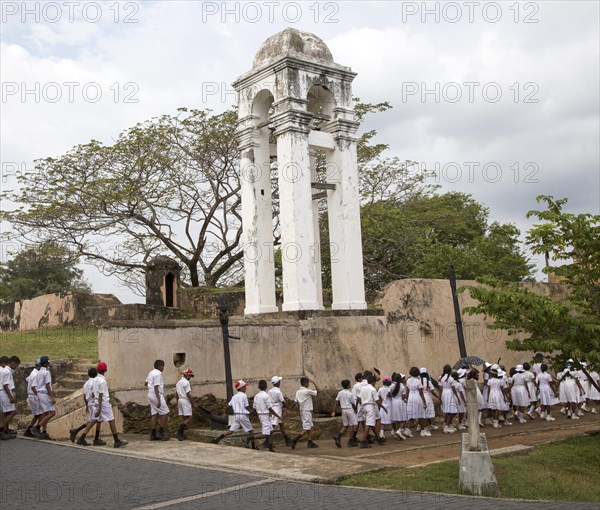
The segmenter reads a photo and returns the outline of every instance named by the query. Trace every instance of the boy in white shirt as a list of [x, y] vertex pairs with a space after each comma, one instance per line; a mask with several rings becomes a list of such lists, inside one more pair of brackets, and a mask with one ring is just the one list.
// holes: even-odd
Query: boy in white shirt
[[44, 414], [39, 422], [39, 426], [41, 433], [41, 439], [51, 439], [46, 429], [48, 422], [56, 415], [56, 409], [55, 405], [56, 401], [55, 395], [52, 388], [52, 377], [49, 370], [50, 362], [48, 356], [42, 356], [40, 359], [40, 363], [41, 367], [37, 379], [37, 391], [39, 400]]
[[94, 411], [93, 419], [89, 421], [82, 435], [76, 442], [77, 445], [84, 446], [89, 446], [85, 439], [86, 435], [93, 426], [99, 421], [108, 422], [114, 439], [114, 447], [117, 448], [127, 445], [128, 441], [119, 439], [116, 428], [114, 416], [110, 402], [107, 382], [104, 375], [108, 369], [106, 362], [99, 362], [97, 366], [98, 375], [93, 380], [92, 390], [93, 394], [93, 402], [92, 406]]
[[379, 437], [379, 431], [380, 421], [377, 420], [376, 406], [381, 406], [381, 400], [377, 391], [374, 387], [373, 384], [376, 380], [375, 376], [371, 374], [366, 377], [367, 384], [362, 387], [359, 399], [365, 415], [365, 428], [360, 448], [370, 448], [371, 446], [369, 442], [369, 429], [372, 429], [381, 446], [386, 440], [383, 438]]
[[[164, 383], [162, 373], [165, 367], [165, 362], [159, 359], [154, 362], [154, 369], [149, 372], [145, 384], [148, 388], [148, 400], [150, 405], [151, 417], [151, 429], [150, 440], [170, 440], [164, 431], [168, 417], [169, 409], [163, 394], [164, 390]], [[158, 435], [156, 431], [157, 421], [159, 428]]]
[[32, 437], [41, 438], [41, 433], [37, 427], [34, 426], [38, 423], [41, 418], [43, 413], [37, 392], [37, 378], [39, 374], [40, 364], [40, 359], [36, 359], [34, 368], [32, 370], [26, 380], [28, 384], [27, 390], [28, 394], [28, 402], [31, 410], [32, 418], [26, 430], [23, 434], [24, 437]]
[[182, 374], [181, 378], [176, 385], [176, 391], [178, 407], [178, 413], [182, 418], [182, 419], [175, 437], [180, 441], [187, 439], [183, 431], [192, 420], [192, 409], [195, 405], [192, 399], [191, 392], [191, 386], [190, 381], [194, 374], [191, 369], [187, 369]]
[[16, 413], [16, 409], [15, 402], [17, 401], [13, 376], [13, 372], [20, 364], [20, 359], [16, 356], [10, 356], [8, 363], [0, 375], [0, 409], [3, 414], [3, 420], [0, 429], [0, 439], [3, 440], [16, 438], [16, 431], [9, 430], [9, 425]]
[[[70, 429], [70, 440], [74, 443], [78, 434], [81, 430], [85, 429], [89, 421], [94, 421], [94, 413], [93, 402], [94, 398], [93, 391], [93, 383], [98, 374], [97, 368], [91, 367], [88, 371], [88, 380], [84, 383], [83, 390], [83, 398], [86, 406], [87, 414], [87, 419], [85, 423], [79, 427]], [[106, 442], [99, 438], [101, 423], [99, 420], [96, 426], [95, 437], [93, 443], [94, 446], [101, 446], [106, 445]]]
[[350, 388], [350, 380], [346, 379], [341, 382], [342, 389], [335, 398], [334, 409], [331, 416], [335, 417], [338, 406], [340, 407], [342, 415], [342, 427], [339, 432], [334, 438], [335, 443], [337, 447], [341, 448], [341, 437], [347, 429], [349, 438], [348, 443], [349, 448], [358, 446], [358, 442], [354, 436], [358, 423], [355, 410], [356, 406], [356, 399]]
[[[291, 446], [294, 450], [298, 440], [306, 434], [308, 438], [307, 448], [317, 448], [318, 446], [312, 439], [312, 432], [313, 424], [312, 420], [313, 408], [313, 402], [312, 397], [317, 395], [319, 389], [315, 382], [304, 376], [300, 380], [301, 387], [298, 391], [297, 389], [295, 402], [297, 402], [299, 407], [303, 432], [297, 436], [291, 441]], [[309, 389], [309, 384], [311, 383], [315, 386], [315, 390]]]
[[253, 406], [257, 413], [261, 424], [261, 434], [255, 437], [255, 439], [265, 438], [269, 451], [274, 452], [272, 439], [273, 427], [271, 420], [271, 416], [278, 419], [280, 423], [283, 421], [281, 415], [274, 410], [273, 405], [266, 390], [267, 388], [267, 384], [266, 380], [260, 380], [258, 384], [260, 392], [255, 395], [253, 403]]
[[244, 430], [248, 435], [245, 440], [245, 445], [247, 446], [250, 441], [252, 445], [252, 449], [258, 449], [255, 442], [253, 428], [249, 419], [250, 412], [248, 399], [245, 391], [250, 384], [240, 379], [233, 384], [237, 392], [227, 404], [233, 408], [234, 418], [232, 425], [231, 423], [230, 429], [213, 439], [213, 443], [218, 444], [224, 438], [232, 434], [240, 429]]
[[268, 392], [269, 398], [273, 406], [273, 409], [277, 415], [281, 417], [281, 419], [273, 414], [270, 418], [273, 427], [279, 426], [282, 435], [285, 441], [286, 446], [291, 446], [291, 438], [286, 434], [283, 421], [283, 414], [284, 396], [280, 388], [282, 377], [278, 376], [273, 376], [271, 380], [273, 387]]

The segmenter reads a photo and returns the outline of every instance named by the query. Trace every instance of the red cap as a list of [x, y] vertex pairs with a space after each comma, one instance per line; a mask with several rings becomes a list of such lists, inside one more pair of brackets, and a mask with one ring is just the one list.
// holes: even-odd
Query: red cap
[[192, 376], [193, 378], [194, 374], [193, 371], [190, 369], [188, 369], [183, 372], [183, 375]]
[[242, 387], [246, 387], [250, 385], [250, 383], [248, 383], [242, 380], [239, 380], [234, 383], [234, 387], [237, 389], [238, 389]]
[[104, 362], [100, 361], [97, 365], [97, 371], [99, 372], [103, 372], [107, 371], [107, 364]]

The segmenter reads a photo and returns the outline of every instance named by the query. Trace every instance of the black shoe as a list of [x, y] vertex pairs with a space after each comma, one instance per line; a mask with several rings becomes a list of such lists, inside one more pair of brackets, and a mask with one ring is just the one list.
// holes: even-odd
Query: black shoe
[[359, 445], [357, 444], [359, 443], [355, 442], [349, 440], [347, 446], [350, 447], [356, 447]]
[[84, 437], [80, 437], [76, 442], [75, 444], [82, 446], [89, 446], [90, 444], [86, 441]]
[[2, 430], [0, 430], [0, 440], [7, 440], [11, 438]]
[[307, 448], [318, 448], [318, 446], [315, 442], [311, 441], [309, 441], [307, 445]]
[[295, 449], [296, 445], [298, 441], [298, 438], [293, 438], [295, 439], [291, 440], [291, 444], [290, 445], [292, 449]]
[[171, 438], [167, 435], [163, 433], [159, 433], [157, 436], [158, 440], [165, 441], [169, 441], [170, 439]]
[[41, 433], [41, 439], [48, 440], [53, 440], [53, 438], [45, 431]]
[[23, 433], [23, 437], [27, 437], [31, 438], [35, 437], [32, 433], [30, 429], [28, 429]]
[[373, 444], [375, 439], [375, 436], [371, 435], [369, 435], [368, 438], [368, 442], [371, 444]]
[[379, 438], [378, 442], [380, 446], [381, 445], [384, 445], [386, 442], [386, 438]]
[[103, 446], [107, 444], [104, 440], [100, 439], [94, 439], [92, 444], [95, 446]]
[[214, 444], [219, 444], [219, 443], [222, 438], [220, 437], [216, 437], [211, 440], [211, 442]]
[[183, 432], [178, 431], [176, 434], [177, 439], [180, 441], [182, 441], [186, 439], [186, 437], [183, 433]]
[[114, 448], [118, 448], [124, 446], [128, 444], [128, 441], [126, 440], [119, 439], [114, 441]]
[[362, 441], [360, 444], [360, 448], [370, 448], [372, 447], [369, 441]]
[[36, 427], [34, 427], [31, 429], [31, 433], [34, 438], [41, 439], [43, 438], [40, 429]]
[[291, 446], [292, 441], [290, 437], [288, 436], [286, 436], [284, 437], [285, 441], [285, 445], [287, 446]]
[[337, 447], [340, 448], [341, 448], [341, 440], [339, 435], [334, 437], [334, 441]]
[[8, 429], [6, 432], [9, 436], [14, 437], [18, 436], [17, 435], [17, 431], [12, 429]]
[[73, 444], [75, 442], [77, 434], [77, 430], [72, 428], [71, 430], [70, 428], [69, 435], [70, 440]]

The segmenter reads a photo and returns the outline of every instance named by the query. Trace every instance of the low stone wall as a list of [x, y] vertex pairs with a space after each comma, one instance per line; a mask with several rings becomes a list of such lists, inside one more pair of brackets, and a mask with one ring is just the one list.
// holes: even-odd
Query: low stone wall
[[56, 327], [81, 324], [85, 323], [86, 319], [85, 310], [91, 307], [121, 304], [115, 296], [106, 294], [94, 294], [74, 293], [58, 294], [59, 293], [40, 296], [29, 300], [23, 300], [16, 302], [0, 304], [0, 327], [3, 331], [12, 330], [34, 330], [43, 327]]
[[160, 320], [180, 318], [180, 310], [176, 308], [170, 308], [156, 305], [134, 304], [117, 304], [109, 306], [90, 306], [86, 307], [84, 315], [86, 323], [92, 324], [96, 327], [100, 327], [112, 320], [129, 321]]

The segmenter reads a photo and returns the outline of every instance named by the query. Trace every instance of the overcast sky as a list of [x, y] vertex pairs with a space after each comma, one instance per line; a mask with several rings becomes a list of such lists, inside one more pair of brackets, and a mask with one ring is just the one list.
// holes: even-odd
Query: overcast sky
[[[523, 233], [531, 226], [524, 213], [536, 207], [535, 196], [543, 193], [569, 199], [569, 211], [600, 214], [599, 99], [599, 1], [473, 2], [290, 2], [110, 1], [102, 2], [74, 1], [40, 2], [2, 1], [1, 70], [2, 89], [1, 136], [2, 188], [15, 186], [15, 172], [33, 168], [34, 159], [63, 154], [76, 145], [94, 139], [109, 144], [125, 129], [154, 116], [175, 112], [178, 107], [207, 108], [220, 112], [237, 102], [230, 83], [251, 68], [253, 56], [265, 39], [288, 26], [315, 33], [327, 43], [336, 62], [350, 67], [359, 74], [354, 82], [354, 95], [367, 102], [390, 101], [394, 109], [374, 116], [365, 128], [379, 130], [379, 141], [391, 144], [391, 155], [420, 162], [422, 168], [437, 170], [442, 190], [464, 190], [489, 207], [491, 220], [515, 223]], [[124, 303], [142, 300], [89, 267], [85, 274], [96, 292], [115, 293]], [[4, 241], [1, 252], [4, 261], [12, 246]]]

